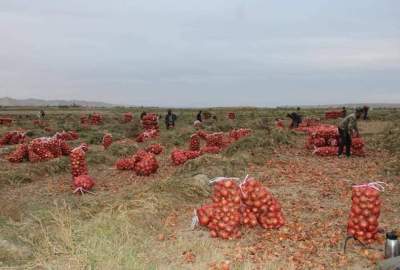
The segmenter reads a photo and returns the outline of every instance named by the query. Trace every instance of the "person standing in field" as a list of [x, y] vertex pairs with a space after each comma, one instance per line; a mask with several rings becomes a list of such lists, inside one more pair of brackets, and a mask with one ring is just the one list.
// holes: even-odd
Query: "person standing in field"
[[298, 128], [300, 123], [302, 122], [301, 115], [295, 112], [291, 112], [293, 113], [287, 114], [287, 117], [291, 119], [292, 121], [290, 125], [291, 130], [293, 128]]
[[363, 118], [364, 120], [368, 120], [369, 107], [368, 106], [364, 106], [363, 109]]
[[171, 110], [168, 110], [167, 115], [165, 117], [165, 121], [166, 127], [167, 129], [174, 128], [175, 126], [175, 122], [177, 118], [177, 117], [174, 113], [173, 114]]
[[40, 110], [38, 116], [40, 119], [44, 119], [45, 118], [45, 114], [44, 110]]
[[202, 111], [199, 111], [199, 112], [196, 117], [196, 120], [200, 122], [202, 122]]
[[363, 112], [363, 108], [357, 108], [355, 113], [353, 113], [347, 116], [343, 119], [341, 121], [339, 124], [338, 128], [339, 134], [339, 142], [338, 157], [341, 157], [343, 153], [344, 147], [346, 147], [346, 156], [349, 158], [351, 155], [352, 136], [354, 135], [357, 137], [359, 136], [359, 132], [358, 128], [357, 121], [361, 116]]
[[342, 110], [342, 118], [345, 118], [347, 116], [347, 112], [346, 107], [343, 107]]

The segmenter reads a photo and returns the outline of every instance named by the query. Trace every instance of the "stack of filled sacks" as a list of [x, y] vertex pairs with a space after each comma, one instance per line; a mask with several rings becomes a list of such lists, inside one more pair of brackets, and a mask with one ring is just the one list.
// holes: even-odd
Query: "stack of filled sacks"
[[152, 113], [147, 113], [142, 119], [142, 124], [144, 131], [137, 136], [136, 141], [139, 142], [143, 142], [158, 137], [159, 134], [158, 117], [156, 114]]
[[[321, 156], [332, 156], [337, 155], [338, 151], [339, 139], [340, 141], [338, 129], [335, 125], [321, 125], [310, 128], [307, 139], [306, 146], [307, 149], [313, 150], [313, 154]], [[361, 138], [352, 137], [352, 154], [358, 156], [365, 156], [364, 147], [364, 140]]]
[[11, 162], [21, 162], [25, 159], [27, 159], [31, 162], [35, 162], [44, 161], [59, 157], [63, 155], [66, 156], [70, 154], [70, 148], [68, 144], [64, 140], [53, 137], [43, 137], [34, 139], [28, 143], [20, 144], [15, 151], [9, 154], [7, 159]]

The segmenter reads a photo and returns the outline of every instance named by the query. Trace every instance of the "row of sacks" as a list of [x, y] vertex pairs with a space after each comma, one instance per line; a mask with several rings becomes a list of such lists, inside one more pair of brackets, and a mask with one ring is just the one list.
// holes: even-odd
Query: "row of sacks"
[[14, 119], [10, 118], [3, 117], [1, 118], [0, 119], [0, 125], [4, 125], [9, 126], [12, 124], [13, 120]]
[[210, 231], [210, 236], [214, 238], [219, 238], [227, 240], [239, 238], [242, 234], [241, 227], [254, 228], [259, 225], [265, 229], [278, 229], [285, 225], [285, 219], [279, 202], [261, 182], [251, 178], [246, 178], [244, 182], [239, 185], [235, 182], [238, 179], [219, 178], [214, 183], [212, 199], [212, 203], [201, 206], [196, 212], [193, 225], [197, 223], [206, 228]]
[[6, 132], [0, 139], [0, 147], [6, 145], [13, 145], [23, 143], [27, 141], [27, 138], [25, 133], [21, 131], [8, 131], [10, 132]]
[[92, 113], [94, 114], [84, 115], [86, 116], [81, 116], [80, 121], [82, 125], [99, 125], [103, 123], [103, 116], [101, 114], [97, 113]]
[[70, 153], [70, 148], [66, 141], [55, 137], [44, 137], [38, 138], [32, 140], [28, 143], [23, 143], [18, 145], [16, 149], [8, 155], [7, 159], [11, 162], [15, 163], [22, 162], [25, 160], [29, 160], [31, 162], [36, 162], [49, 160], [55, 158], [62, 156], [68, 156]]
[[[189, 160], [194, 159], [204, 154], [217, 154], [227, 147], [232, 143], [238, 140], [251, 134], [251, 129], [234, 129], [227, 135], [221, 132], [215, 133], [208, 133], [204, 131], [199, 131], [191, 136], [190, 138], [188, 150], [176, 149], [172, 151], [171, 156], [171, 160], [174, 165], [178, 166], [183, 164]], [[206, 142], [202, 146], [202, 140]]]
[[115, 167], [119, 170], [131, 170], [135, 172], [139, 176], [148, 176], [152, 174], [156, 173], [159, 167], [158, 162], [155, 156], [163, 153], [163, 147], [159, 144], [154, 144], [143, 150], [137, 151], [134, 155], [120, 159], [115, 163]]
[[[313, 150], [313, 154], [321, 156], [332, 156], [337, 155], [338, 151], [339, 139], [340, 141], [338, 129], [335, 125], [319, 125], [309, 129], [306, 144], [307, 149]], [[363, 139], [359, 137], [352, 137], [352, 154], [358, 156], [365, 156], [364, 147], [365, 143]]]

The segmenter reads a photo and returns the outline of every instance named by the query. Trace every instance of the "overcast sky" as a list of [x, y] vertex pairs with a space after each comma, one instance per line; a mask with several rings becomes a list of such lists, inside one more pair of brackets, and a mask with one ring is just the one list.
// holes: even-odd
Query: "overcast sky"
[[78, 99], [102, 101], [121, 104], [173, 106], [227, 106], [242, 105], [267, 106], [305, 104], [325, 104], [355, 102], [400, 102], [400, 0], [305, 0], [301, 1], [285, 0], [129, 0], [125, 1], [95, 0], [0, 0], [0, 95], [17, 98]]

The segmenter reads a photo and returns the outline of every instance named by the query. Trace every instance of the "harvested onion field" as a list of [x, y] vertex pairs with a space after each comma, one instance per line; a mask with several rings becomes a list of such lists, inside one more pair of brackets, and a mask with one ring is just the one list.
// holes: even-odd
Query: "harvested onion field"
[[[223, 132], [223, 138], [213, 137], [213, 142], [200, 153], [183, 154], [175, 150], [188, 150], [190, 146], [196, 148], [196, 143], [190, 139], [197, 130], [192, 126], [197, 110], [174, 110], [178, 117], [177, 126], [167, 131], [162, 120], [157, 134], [137, 140], [143, 130], [139, 117], [141, 110], [134, 108], [96, 109], [91, 111], [81, 108], [45, 108], [47, 114], [43, 123], [36, 122], [38, 108], [3, 108], [0, 116], [14, 119], [11, 125], [0, 125], [0, 136], [10, 131], [26, 132], [27, 141], [46, 136], [50, 137], [61, 131], [76, 131], [80, 138], [65, 141], [71, 149], [85, 143], [89, 146], [85, 158], [89, 175], [94, 179], [95, 185], [90, 193], [74, 192], [69, 153], [45, 160], [38, 160], [25, 157], [22, 162], [9, 162], [8, 157], [18, 146], [14, 144], [0, 146], [0, 269], [374, 269], [383, 256], [383, 234], [379, 234], [376, 240], [366, 248], [354, 241], [349, 241], [347, 252], [343, 251], [352, 199], [352, 185], [380, 181], [386, 183], [385, 191], [380, 193], [381, 205], [379, 227], [386, 230], [399, 229], [400, 219], [400, 189], [399, 185], [400, 129], [398, 122], [400, 109], [373, 109], [370, 121], [359, 121], [361, 134], [365, 143], [365, 156], [339, 159], [334, 156], [318, 156], [305, 147], [307, 140], [305, 132], [277, 128], [274, 121], [278, 117], [284, 118], [290, 110], [276, 109], [210, 109], [218, 118], [205, 121], [203, 129], [206, 134]], [[253, 228], [239, 226], [241, 237], [233, 239], [212, 238], [208, 229], [203, 226], [192, 227], [193, 211], [210, 202], [214, 190], [209, 181], [217, 177], [244, 178], [248, 175], [259, 181], [279, 203], [286, 223], [278, 229], [265, 229], [258, 225]], [[158, 166], [153, 165], [152, 157], [141, 156], [143, 163], [133, 165], [135, 169], [117, 170], [116, 162], [150, 147], [152, 151], [159, 152], [153, 144], [160, 144], [163, 152], [155, 157]], [[336, 124], [338, 120], [324, 120], [324, 110], [302, 110], [305, 116], [319, 118], [326, 124]], [[101, 116], [101, 121], [80, 119], [84, 115], [95, 115], [94, 111]], [[232, 135], [232, 130], [252, 130], [244, 136]], [[107, 133], [112, 134], [112, 143], [106, 138], [107, 150], [103, 146], [103, 136]], [[146, 108], [146, 111], [165, 115], [164, 110]], [[219, 144], [220, 138], [223, 148], [211, 148]], [[133, 112], [133, 119], [123, 113]]]

